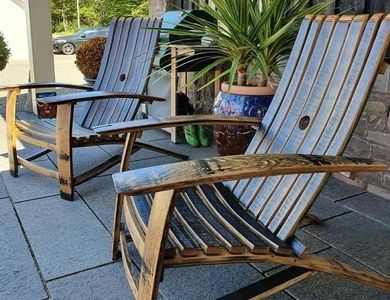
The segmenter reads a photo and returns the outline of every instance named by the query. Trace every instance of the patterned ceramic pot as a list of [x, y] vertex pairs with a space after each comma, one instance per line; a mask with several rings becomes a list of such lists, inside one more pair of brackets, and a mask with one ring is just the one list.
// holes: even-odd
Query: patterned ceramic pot
[[[273, 98], [275, 92], [275, 88], [267, 87], [252, 87], [232, 86], [230, 90], [225, 82], [222, 86], [222, 90], [216, 98], [213, 107], [213, 112], [215, 115], [232, 116], [246, 116], [263, 118]], [[217, 150], [221, 156], [230, 155], [243, 154], [249, 145], [256, 131], [250, 126], [217, 125], [214, 129], [215, 138], [217, 145]]]

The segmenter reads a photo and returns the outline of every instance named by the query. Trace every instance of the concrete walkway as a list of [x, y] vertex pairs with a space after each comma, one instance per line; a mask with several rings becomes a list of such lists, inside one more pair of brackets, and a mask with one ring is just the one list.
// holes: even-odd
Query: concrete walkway
[[[59, 199], [57, 180], [45, 178], [22, 168], [17, 180], [7, 173], [8, 166], [4, 122], [4, 114], [0, 121], [0, 299], [131, 299], [132, 295], [127, 285], [121, 263], [110, 261], [111, 230], [115, 196], [110, 175], [118, 170], [116, 166], [99, 177], [77, 187], [77, 197], [73, 203]], [[309, 249], [326, 257], [336, 258], [361, 268], [367, 268], [382, 274], [390, 274], [390, 202], [331, 178], [311, 211], [324, 220], [324, 225], [303, 225], [297, 234]], [[278, 266], [267, 264], [238, 264], [228, 265], [193, 267], [166, 270], [160, 289], [160, 299], [212, 299], [256, 281], [275, 272]], [[390, 299], [390, 294], [325, 275], [316, 275], [271, 299]], [[76, 174], [121, 150], [119, 146], [79, 148], [75, 152]], [[215, 148], [195, 149], [183, 144], [171, 145], [166, 133], [156, 131], [145, 134], [145, 139], [173, 148], [194, 158], [216, 155]], [[136, 168], [172, 162], [176, 159], [143, 150], [133, 155], [131, 167]], [[52, 154], [39, 159], [39, 165], [55, 168], [56, 160]], [[29, 151], [28, 145], [19, 144], [23, 152]]]

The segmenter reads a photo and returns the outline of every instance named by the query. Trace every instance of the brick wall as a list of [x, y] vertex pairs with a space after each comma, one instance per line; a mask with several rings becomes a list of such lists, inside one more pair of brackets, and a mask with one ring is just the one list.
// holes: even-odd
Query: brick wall
[[[349, 156], [354, 156], [377, 159], [386, 163], [390, 164], [390, 69], [383, 75], [379, 75], [359, 123], [346, 149], [345, 154]], [[374, 173], [360, 174], [356, 182], [368, 190], [383, 197], [390, 199], [390, 172]]]

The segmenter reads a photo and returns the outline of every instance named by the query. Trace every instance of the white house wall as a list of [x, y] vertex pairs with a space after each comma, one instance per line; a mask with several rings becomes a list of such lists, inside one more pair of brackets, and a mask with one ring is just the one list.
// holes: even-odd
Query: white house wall
[[24, 10], [13, 2], [12, 0], [0, 0], [0, 30], [4, 35], [11, 49], [11, 60], [26, 60], [29, 58], [28, 47], [27, 40], [28, 42], [26, 27], [26, 18]]

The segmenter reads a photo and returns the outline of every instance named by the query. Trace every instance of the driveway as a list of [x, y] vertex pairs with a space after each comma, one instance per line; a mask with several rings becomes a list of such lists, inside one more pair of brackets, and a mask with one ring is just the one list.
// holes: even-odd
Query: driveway
[[[83, 76], [75, 64], [75, 55], [58, 55], [54, 55], [55, 65], [55, 78], [57, 82], [64, 82], [68, 83], [81, 84], [85, 83]], [[12, 60], [7, 66], [4, 70], [0, 72], [0, 86], [28, 82], [29, 72], [29, 67], [28, 60]], [[6, 92], [0, 92], [0, 97], [6, 95]]]

